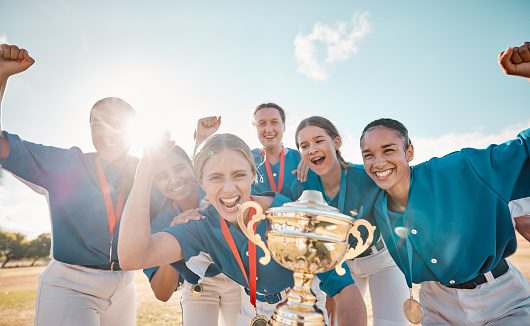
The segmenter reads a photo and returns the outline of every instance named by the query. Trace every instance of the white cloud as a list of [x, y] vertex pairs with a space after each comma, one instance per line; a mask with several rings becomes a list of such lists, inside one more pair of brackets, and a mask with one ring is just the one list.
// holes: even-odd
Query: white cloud
[[[371, 31], [371, 27], [368, 21], [369, 12], [360, 13], [356, 12], [350, 23], [344, 22], [337, 22], [333, 28], [318, 22], [313, 26], [313, 30], [311, 34], [307, 35], [298, 34], [294, 40], [295, 48], [295, 56], [298, 63], [298, 72], [304, 74], [309, 78], [315, 80], [327, 80], [326, 68], [331, 64], [335, 62], [345, 61], [358, 51], [357, 44], [365, 35]], [[323, 43], [325, 47], [326, 57], [321, 63], [317, 57], [317, 42]]]
[[465, 133], [450, 133], [434, 138], [423, 138], [421, 137], [415, 138], [411, 135], [411, 140], [415, 148], [415, 157], [413, 162], [416, 164], [426, 161], [433, 157], [439, 157], [466, 147], [477, 148], [485, 148], [492, 144], [497, 144], [505, 142], [509, 140], [515, 139], [519, 132], [530, 127], [530, 120], [525, 124], [521, 124], [509, 126], [497, 133], [489, 133], [486, 131], [477, 131]]
[[5, 34], [0, 34], [0, 44], [8, 44], [7, 35]]

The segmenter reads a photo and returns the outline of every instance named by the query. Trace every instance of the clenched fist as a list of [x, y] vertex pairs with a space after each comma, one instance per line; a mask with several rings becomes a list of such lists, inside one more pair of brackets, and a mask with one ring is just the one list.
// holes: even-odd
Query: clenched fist
[[15, 45], [2, 44], [0, 48], [0, 80], [7, 80], [10, 76], [24, 71], [34, 64], [35, 60], [29, 56], [28, 52], [24, 49], [20, 49]]

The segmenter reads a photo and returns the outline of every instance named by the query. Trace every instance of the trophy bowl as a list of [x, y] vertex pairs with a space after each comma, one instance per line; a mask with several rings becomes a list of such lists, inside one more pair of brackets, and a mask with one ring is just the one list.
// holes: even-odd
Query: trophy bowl
[[[265, 213], [257, 202], [246, 202], [239, 207], [238, 222], [243, 232], [250, 240], [264, 251], [265, 256], [260, 259], [260, 263], [264, 265], [269, 264], [271, 256], [280, 265], [294, 272], [294, 284], [287, 294], [287, 300], [277, 307], [271, 320], [271, 325], [325, 325], [322, 311], [316, 307], [316, 297], [310, 288], [315, 273], [322, 273], [335, 268], [338, 275], [343, 275], [346, 271], [341, 265], [345, 260], [354, 258], [366, 250], [371, 244], [375, 227], [365, 220], [358, 220], [343, 214], [337, 209], [328, 205], [324, 200], [321, 192], [312, 190], [306, 190], [297, 201], [285, 204], [280, 207], [270, 208]], [[266, 218], [269, 223], [265, 233], [266, 245], [262, 240], [260, 235], [253, 232], [253, 225]], [[244, 222], [244, 212], [250, 208], [254, 208], [257, 212], [247, 226]], [[360, 225], [368, 230], [368, 237], [364, 241], [358, 229]], [[349, 241], [350, 236], [356, 237], [357, 242], [355, 246], [350, 248]]]

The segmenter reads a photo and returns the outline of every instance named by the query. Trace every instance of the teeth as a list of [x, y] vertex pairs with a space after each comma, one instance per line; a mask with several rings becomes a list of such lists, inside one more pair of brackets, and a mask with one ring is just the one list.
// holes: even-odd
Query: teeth
[[274, 136], [265, 136], [266, 139], [270, 139], [274, 138]]
[[311, 162], [317, 165], [321, 163], [322, 163], [322, 162], [324, 159], [324, 157], [318, 157], [310, 160], [312, 161]]
[[375, 172], [375, 175], [378, 177], [385, 177], [389, 175], [392, 171], [393, 170], [389, 169], [381, 172]]
[[185, 186], [185, 184], [183, 184], [175, 188], [172, 188], [171, 191], [178, 191], [184, 188]]
[[222, 202], [226, 204], [231, 204], [235, 202], [239, 197], [240, 196], [236, 196], [231, 198], [225, 199], [221, 199]]
[[239, 200], [240, 196], [236, 196], [230, 198], [220, 199], [220, 202], [226, 212], [232, 212], [237, 211], [236, 201]]

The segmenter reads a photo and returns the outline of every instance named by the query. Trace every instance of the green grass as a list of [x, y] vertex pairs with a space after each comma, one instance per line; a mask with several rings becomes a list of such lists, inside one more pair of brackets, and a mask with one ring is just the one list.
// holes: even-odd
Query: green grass
[[0, 317], [0, 325], [33, 325], [33, 320], [36, 296], [37, 290], [25, 290], [10, 292], [5, 292], [3, 288], [0, 294]]
[[[0, 326], [33, 325], [35, 304], [37, 290], [39, 273], [46, 267], [40, 266], [38, 267], [30, 267], [8, 268], [0, 269]], [[142, 326], [147, 325], [159, 326], [166, 325], [181, 325], [180, 293], [175, 293], [169, 301], [165, 303], [157, 300], [152, 292], [148, 281], [146, 277], [141, 271], [136, 271], [134, 281], [136, 293], [137, 309], [137, 321], [136, 325]]]

